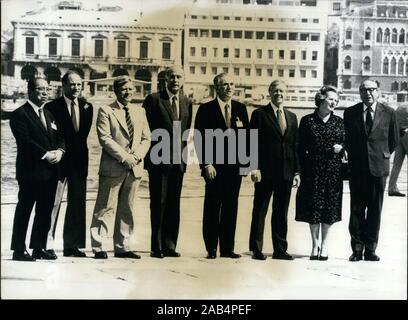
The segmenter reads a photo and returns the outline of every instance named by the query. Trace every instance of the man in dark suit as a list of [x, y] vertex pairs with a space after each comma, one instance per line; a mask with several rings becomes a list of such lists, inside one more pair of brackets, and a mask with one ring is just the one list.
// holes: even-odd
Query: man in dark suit
[[[51, 113], [43, 108], [48, 98], [48, 84], [44, 79], [36, 78], [28, 81], [28, 101], [12, 113], [10, 120], [11, 129], [17, 143], [16, 178], [19, 186], [18, 201], [15, 212], [13, 227], [11, 247], [14, 251], [12, 260], [23, 261], [34, 261], [38, 259], [55, 260], [57, 256], [46, 251], [47, 234], [50, 226], [51, 213], [59, 175], [59, 163], [65, 151], [65, 147], [62, 132]], [[32, 256], [26, 251], [25, 241], [30, 215], [35, 202], [35, 215], [31, 235], [30, 246], [33, 250]]]
[[360, 84], [360, 95], [362, 102], [346, 109], [344, 113], [344, 121], [346, 137], [346, 146], [350, 170], [350, 190], [351, 202], [349, 228], [353, 253], [348, 260], [355, 262], [362, 260], [364, 250], [364, 260], [373, 261], [379, 261], [380, 259], [375, 252], [377, 245], [380, 226], [380, 222], [386, 178], [389, 173], [389, 159], [398, 142], [398, 127], [396, 122], [395, 113], [393, 109], [378, 102], [378, 87], [376, 81], [366, 80]]
[[271, 224], [272, 228], [273, 259], [292, 260], [292, 256], [287, 253], [287, 217], [292, 185], [297, 186], [300, 181], [298, 170], [299, 166], [297, 153], [298, 135], [298, 126], [297, 119], [295, 114], [283, 108], [287, 87], [283, 81], [275, 80], [269, 85], [269, 92], [271, 99], [271, 103], [254, 111], [251, 116], [250, 129], [258, 129], [259, 145], [258, 150], [259, 160], [259, 169], [252, 173], [251, 177], [255, 184], [255, 189], [249, 246], [253, 254], [253, 259], [262, 260], [267, 259], [262, 252], [263, 244], [264, 223], [271, 197], [273, 193], [272, 218]]
[[[187, 143], [180, 136], [190, 128], [192, 119], [192, 103], [181, 91], [184, 81], [184, 74], [181, 67], [172, 67], [166, 71], [166, 88], [159, 92], [148, 95], [145, 99], [143, 104], [152, 134], [152, 140], [151, 147], [145, 159], [145, 166], [148, 171], [149, 177], [150, 204], [151, 216], [151, 256], [156, 258], [171, 257], [177, 257], [181, 255], [176, 250], [177, 240], [179, 231], [180, 211], [180, 200], [183, 178], [186, 168], [186, 162], [181, 156], [181, 150], [185, 150]], [[153, 141], [155, 129], [160, 129], [168, 135], [170, 139], [168, 143], [164, 142], [165, 150], [162, 158], [170, 158], [165, 161], [158, 159], [160, 155], [155, 152], [163, 141]], [[174, 131], [179, 133], [174, 136]]]
[[[205, 190], [203, 221], [203, 235], [208, 259], [215, 259], [219, 241], [220, 257], [239, 258], [242, 256], [234, 252], [234, 245], [238, 206], [238, 200], [242, 177], [240, 173], [240, 165], [236, 158], [236, 153], [232, 153], [228, 147], [232, 145], [238, 145], [238, 129], [247, 129], [249, 125], [248, 115], [245, 105], [231, 99], [234, 92], [234, 82], [227, 74], [223, 73], [214, 77], [214, 87], [217, 95], [215, 99], [200, 106], [195, 119], [195, 128], [201, 134], [195, 137], [196, 150], [200, 161], [201, 171], [206, 183]], [[224, 148], [217, 148], [215, 144], [221, 142], [214, 137], [210, 140], [205, 137], [205, 131], [218, 130], [224, 143]], [[211, 151], [212, 157], [207, 156]], [[221, 151], [223, 155], [216, 154]], [[230, 155], [235, 159], [230, 159]]]
[[57, 192], [52, 213], [52, 224], [49, 233], [47, 247], [49, 251], [54, 252], [53, 247], [53, 242], [60, 208], [65, 186], [68, 185], [67, 205], [63, 231], [63, 255], [69, 257], [86, 257], [85, 253], [78, 249], [86, 247], [86, 184], [88, 172], [88, 154], [87, 139], [92, 123], [93, 113], [93, 109], [92, 105], [82, 98], [79, 97], [82, 89], [82, 80], [80, 76], [73, 71], [68, 71], [62, 78], [62, 82], [63, 96], [47, 104], [46, 107], [54, 116], [64, 135], [66, 146], [66, 153], [61, 163], [62, 172], [65, 179], [58, 184]]

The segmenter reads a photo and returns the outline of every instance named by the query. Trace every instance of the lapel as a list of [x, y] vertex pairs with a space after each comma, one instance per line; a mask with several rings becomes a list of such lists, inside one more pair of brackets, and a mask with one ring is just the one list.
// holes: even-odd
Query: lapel
[[[128, 136], [129, 138], [129, 134], [126, 121], [125, 114], [118, 104], [117, 101], [116, 101], [111, 104], [112, 111], [113, 109], [113, 114], [116, 118], [118, 121], [120, 125], [124, 130]], [[129, 112], [130, 114], [132, 113], [130, 112]], [[132, 120], [133, 122], [133, 119]]]
[[86, 115], [86, 111], [84, 107], [86, 103], [83, 101], [78, 99], [78, 104], [80, 120], [78, 133], [82, 131], [81, 130], [85, 128]]
[[[39, 117], [33, 109], [31, 105], [27, 102], [27, 114], [28, 116], [31, 120], [43, 134], [49, 137], [49, 133], [47, 129], [45, 128], [44, 127]], [[46, 118], [47, 128], [49, 128], [50, 127], [49, 120], [47, 116], [46, 117], [46, 112], [44, 112], [45, 120]]]
[[188, 118], [188, 108], [187, 110], [188, 105], [188, 101], [183, 94], [179, 94], [179, 104], [180, 120], [183, 124], [183, 120]]
[[[171, 105], [168, 94], [167, 94], [166, 90], [165, 90], [160, 93], [160, 102], [163, 108], [164, 109], [165, 109], [168, 114], [171, 121], [177, 120], [176, 119], [176, 118], [171, 107]], [[181, 102], [179, 98], [180, 110], [181, 108]], [[180, 111], [181, 113], [181, 110]]]
[[[267, 115], [267, 116], [272, 124], [272, 126], [275, 130], [278, 133], [279, 137], [283, 137], [281, 130], [278, 123], [277, 118], [271, 104], [270, 103], [264, 108], [266, 108], [265, 111]], [[285, 112], [285, 118], [286, 116], [286, 110]], [[287, 129], [286, 131], [288, 131]]]
[[373, 125], [371, 132], [373, 132], [379, 124], [381, 119], [382, 119], [382, 114], [384, 111], [383, 105], [382, 104], [377, 102], [376, 109], [374, 116]]
[[[59, 108], [63, 110], [59, 111], [62, 113], [61, 116], [63, 120], [62, 120], [65, 124], [65, 126], [70, 128], [71, 131], [75, 134], [76, 134], [76, 132], [73, 125], [71, 116], [68, 110], [69, 107], [70, 109], [70, 106], [67, 106], [66, 102], [63, 96], [59, 99], [61, 99], [61, 108]], [[80, 122], [81, 120], [81, 115], [80, 113]], [[80, 124], [80, 129], [81, 127], [81, 122]]]

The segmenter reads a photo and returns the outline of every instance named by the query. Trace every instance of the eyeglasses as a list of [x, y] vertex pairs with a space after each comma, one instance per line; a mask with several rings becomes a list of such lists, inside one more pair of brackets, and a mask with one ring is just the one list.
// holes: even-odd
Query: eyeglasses
[[363, 92], [370, 92], [371, 93], [377, 90], [377, 88], [361, 88], [360, 91]]

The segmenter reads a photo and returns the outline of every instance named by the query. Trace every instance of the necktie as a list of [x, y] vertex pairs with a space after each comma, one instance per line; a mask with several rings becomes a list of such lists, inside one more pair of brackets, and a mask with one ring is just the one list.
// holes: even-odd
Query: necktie
[[171, 105], [173, 114], [174, 114], [175, 119], [176, 119], [180, 118], [178, 117], [177, 106], [177, 96], [173, 96], [172, 99], [172, 103]]
[[130, 116], [129, 109], [126, 105], [124, 108], [125, 112], [126, 121], [128, 129], [130, 140], [130, 144], [132, 147], [134, 133], [134, 129], [132, 121]]
[[39, 112], [39, 117], [45, 129], [47, 129], [47, 126], [45, 117], [44, 113], [43, 108], [39, 108], [38, 110]]
[[371, 107], [369, 107], [367, 108], [366, 117], [366, 123], [365, 121], [366, 129], [368, 134], [370, 133], [373, 125], [373, 119], [371, 114], [372, 110]]
[[79, 121], [78, 114], [77, 114], [74, 101], [72, 101], [71, 104], [71, 116], [73, 125], [76, 132], [80, 131], [79, 130]]
[[230, 128], [231, 126], [231, 119], [230, 115], [229, 106], [227, 103], [225, 106], [225, 121], [227, 128]]
[[278, 108], [277, 113], [277, 117], [278, 123], [282, 133], [282, 136], [285, 133], [286, 129], [286, 123], [284, 117], [282, 108]]

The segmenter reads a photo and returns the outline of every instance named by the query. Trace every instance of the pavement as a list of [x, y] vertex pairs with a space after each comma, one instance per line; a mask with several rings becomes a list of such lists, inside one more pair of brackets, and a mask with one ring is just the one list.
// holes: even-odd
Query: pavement
[[[177, 250], [183, 255], [179, 258], [156, 259], [149, 256], [150, 238], [149, 198], [146, 187], [141, 189], [137, 203], [134, 249], [143, 257], [139, 260], [113, 258], [111, 238], [107, 243], [109, 260], [94, 260], [88, 236], [86, 251], [88, 258], [71, 258], [62, 256], [62, 228], [66, 202], [63, 203], [56, 234], [56, 251], [58, 259], [53, 261], [19, 262], [11, 260], [10, 242], [15, 201], [3, 201], [1, 208], [1, 299], [8, 299], [243, 299], [254, 300], [307, 299], [336, 299], [343, 300], [378, 299], [407, 300], [407, 197], [402, 198], [385, 195], [379, 243], [377, 253], [381, 258], [381, 262], [349, 262], [350, 251], [348, 229], [350, 196], [347, 181], [344, 187], [343, 210], [342, 221], [332, 226], [330, 237], [329, 259], [325, 261], [309, 261], [311, 243], [308, 224], [294, 221], [295, 210], [294, 203], [296, 189], [293, 190], [288, 219], [288, 252], [294, 255], [295, 261], [271, 260], [272, 248], [270, 226], [270, 209], [267, 217], [264, 239], [264, 252], [269, 258], [264, 261], [253, 260], [248, 249], [248, 245], [253, 197], [253, 187], [250, 181], [244, 181], [245, 186], [240, 196], [235, 251], [243, 255], [241, 259], [218, 258], [214, 260], [205, 259], [206, 253], [202, 237], [203, 181], [200, 188], [186, 188], [182, 195], [180, 231]], [[89, 194], [87, 204], [87, 217], [88, 231], [95, 200], [95, 194]], [[407, 192], [406, 161], [398, 183], [402, 192]], [[198, 169], [193, 167], [186, 176], [197, 175]]]

